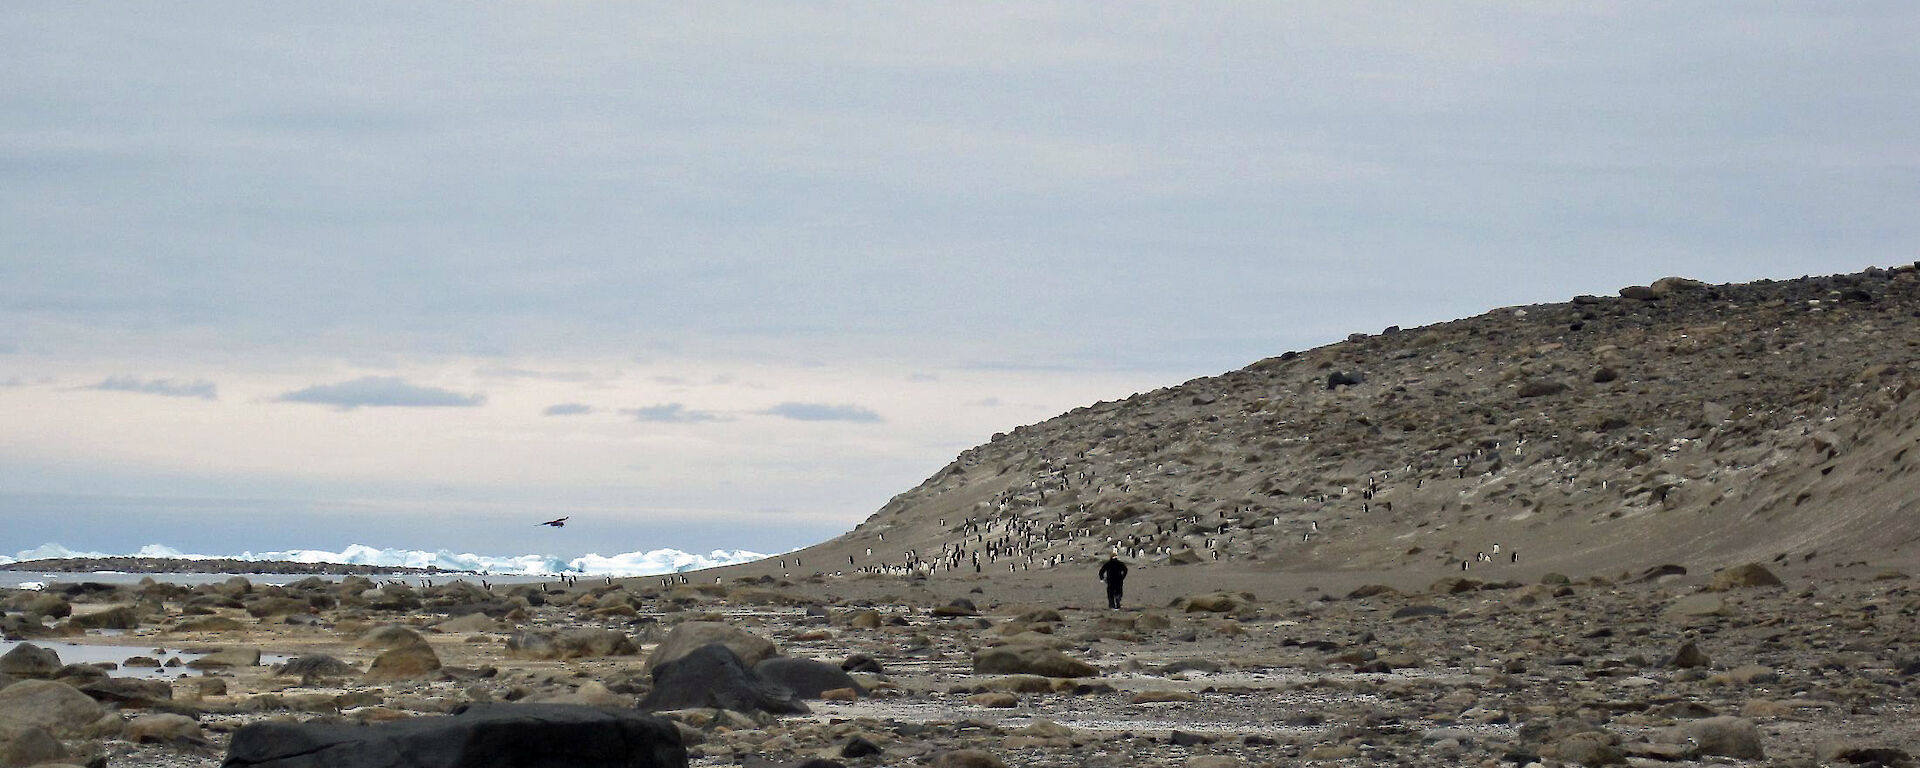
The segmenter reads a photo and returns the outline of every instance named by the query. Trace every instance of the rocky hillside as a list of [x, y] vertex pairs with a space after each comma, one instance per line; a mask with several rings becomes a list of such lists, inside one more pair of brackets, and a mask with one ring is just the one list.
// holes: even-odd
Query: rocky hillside
[[794, 555], [790, 571], [1004, 573], [1086, 563], [1116, 550], [1134, 563], [1232, 564], [1264, 570], [1452, 572], [1550, 564], [1565, 571], [1612, 573], [1670, 561], [1710, 567], [1749, 559], [1793, 564], [1899, 560], [1920, 546], [1920, 322], [1920, 268], [1906, 266], [1857, 274], [1717, 286], [1675, 277], [1564, 303], [1511, 307], [1428, 327], [1354, 335], [1340, 343], [1263, 360], [1237, 371], [1080, 409], [994, 437], [891, 501], [852, 533]]

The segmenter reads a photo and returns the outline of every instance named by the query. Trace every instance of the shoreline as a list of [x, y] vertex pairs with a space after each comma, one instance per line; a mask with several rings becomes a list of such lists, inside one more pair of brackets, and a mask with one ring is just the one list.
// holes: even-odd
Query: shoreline
[[0, 565], [0, 571], [23, 571], [49, 573], [83, 573], [106, 572], [169, 574], [249, 574], [371, 575], [378, 574], [436, 575], [482, 575], [477, 572], [445, 569], [433, 566], [419, 567], [363, 564], [241, 560], [232, 558], [199, 559], [116, 556], [111, 557], [53, 558], [21, 561]]

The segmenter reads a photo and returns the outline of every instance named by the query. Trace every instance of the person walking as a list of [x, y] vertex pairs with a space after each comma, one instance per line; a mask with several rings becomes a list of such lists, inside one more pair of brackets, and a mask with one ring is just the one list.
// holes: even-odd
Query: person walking
[[1128, 567], [1118, 558], [1116, 554], [1103, 564], [1098, 572], [1098, 578], [1106, 584], [1106, 591], [1109, 609], [1120, 609], [1122, 600], [1123, 584], [1128, 572]]

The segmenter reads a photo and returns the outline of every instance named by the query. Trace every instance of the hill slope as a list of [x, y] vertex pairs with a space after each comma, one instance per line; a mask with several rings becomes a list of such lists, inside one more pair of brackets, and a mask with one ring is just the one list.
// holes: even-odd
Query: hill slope
[[1911, 266], [1858, 274], [1715, 286], [1674, 278], [1564, 303], [1504, 308], [1463, 320], [1372, 335], [1258, 362], [1240, 370], [1085, 408], [995, 437], [891, 501], [851, 533], [798, 553], [809, 572], [1027, 573], [1065, 564], [1081, 569], [1115, 549], [1139, 564], [1194, 564], [1195, 571], [1353, 571], [1425, 574], [1515, 572], [1518, 566], [1604, 574], [1678, 561], [1700, 569], [1755, 559], [1789, 564], [1912, 561], [1920, 539], [1920, 271]]

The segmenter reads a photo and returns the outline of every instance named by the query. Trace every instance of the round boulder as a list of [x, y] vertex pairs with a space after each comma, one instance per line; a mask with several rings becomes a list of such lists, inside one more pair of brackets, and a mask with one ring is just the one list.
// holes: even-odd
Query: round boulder
[[721, 622], [696, 622], [683, 622], [676, 626], [647, 659], [646, 665], [649, 670], [687, 655], [699, 648], [714, 643], [725, 645], [744, 664], [750, 666], [778, 654], [777, 647], [769, 640]]
[[31, 725], [0, 722], [0, 766], [28, 766], [49, 763], [68, 756], [67, 751], [61, 743], [44, 728]]
[[866, 690], [846, 672], [834, 665], [810, 659], [777, 657], [759, 661], [752, 669], [760, 679], [790, 688], [799, 699], [820, 699], [825, 691], [839, 689], [852, 689], [862, 694]]
[[101, 719], [107, 712], [102, 705], [75, 688], [63, 683], [41, 680], [26, 680], [0, 690], [0, 722], [41, 727], [56, 734], [76, 732]]
[[1072, 658], [1057, 650], [1035, 646], [1020, 646], [1010, 645], [983, 649], [974, 655], [973, 667], [975, 674], [1034, 674], [1048, 677], [1071, 678], [1098, 676], [1098, 671], [1090, 665]]
[[412, 629], [397, 625], [382, 625], [369, 630], [361, 636], [357, 644], [360, 648], [393, 649], [413, 645], [425, 645], [426, 641], [420, 633]]
[[1714, 574], [1707, 589], [1711, 591], [1723, 591], [1739, 588], [1783, 586], [1783, 582], [1765, 567], [1757, 563], [1749, 563], [1719, 571]]
[[421, 644], [388, 649], [376, 657], [365, 676], [368, 681], [390, 681], [422, 678], [442, 667], [441, 661], [429, 645]]
[[179, 714], [162, 713], [141, 715], [128, 722], [123, 731], [123, 738], [134, 743], [155, 743], [180, 745], [205, 743], [205, 738], [198, 722], [192, 718]]
[[56, 651], [29, 643], [22, 643], [0, 658], [0, 673], [17, 678], [38, 679], [49, 679], [63, 666]]

